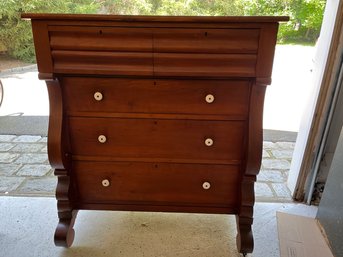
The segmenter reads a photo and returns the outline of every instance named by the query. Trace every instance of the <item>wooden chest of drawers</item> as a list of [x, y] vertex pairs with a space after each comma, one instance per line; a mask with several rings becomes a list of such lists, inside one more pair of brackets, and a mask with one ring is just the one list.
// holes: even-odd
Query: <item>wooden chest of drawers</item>
[[74, 236], [73, 224], [78, 209], [221, 213], [237, 215], [238, 232], [237, 241], [238, 250], [243, 253], [251, 252], [253, 248], [252, 226], [254, 198], [254, 183], [260, 167], [262, 147], [262, 119], [265, 88], [271, 82], [271, 72], [278, 25], [278, 21], [286, 21], [287, 17], [166, 17], [35, 14], [23, 14], [23, 18], [31, 18], [40, 79], [46, 80], [50, 101], [50, 114], [48, 138], [49, 159], [58, 177], [57, 194], [59, 222], [55, 235], [55, 245], [70, 246]]

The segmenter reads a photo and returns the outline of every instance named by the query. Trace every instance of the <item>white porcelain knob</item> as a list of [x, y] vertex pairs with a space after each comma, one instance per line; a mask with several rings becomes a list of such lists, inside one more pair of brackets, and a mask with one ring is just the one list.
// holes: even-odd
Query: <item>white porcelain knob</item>
[[104, 135], [99, 135], [98, 137], [98, 141], [101, 143], [105, 143], [107, 140], [106, 136]]
[[202, 189], [208, 190], [211, 186], [212, 185], [208, 182], [204, 182], [202, 186], [204, 188]]
[[103, 97], [102, 93], [98, 92], [95, 92], [94, 94], [94, 98], [96, 101], [100, 101], [104, 98]]
[[213, 139], [209, 138], [205, 139], [205, 145], [208, 146], [212, 146], [214, 142]]
[[104, 187], [108, 187], [110, 185], [110, 181], [108, 179], [104, 179], [103, 181], [102, 179], [102, 184]]
[[214, 96], [215, 95], [209, 94], [207, 95], [206, 95], [205, 99], [207, 103], [213, 103], [215, 99]]

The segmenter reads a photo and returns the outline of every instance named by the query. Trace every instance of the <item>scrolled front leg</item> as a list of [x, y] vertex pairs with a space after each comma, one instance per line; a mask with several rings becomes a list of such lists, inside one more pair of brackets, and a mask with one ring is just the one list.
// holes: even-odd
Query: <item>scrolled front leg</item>
[[241, 204], [240, 208], [239, 213], [236, 217], [237, 229], [238, 233], [236, 239], [238, 251], [243, 254], [251, 253], [254, 247], [254, 243], [252, 230], [253, 218], [253, 209], [255, 197], [254, 196], [254, 183], [257, 177], [253, 176], [244, 176], [242, 181], [241, 188]]
[[56, 246], [67, 247], [67, 248], [71, 246], [73, 242], [75, 233], [74, 228], [73, 228], [77, 214], [77, 210], [75, 210], [71, 212], [71, 217], [67, 218], [60, 218], [57, 226], [55, 232], [54, 238], [54, 242]]
[[78, 211], [74, 207], [73, 202], [70, 198], [70, 189], [71, 191], [70, 180], [67, 170], [62, 170], [64, 169], [58, 170], [56, 168], [55, 173], [58, 177], [58, 181], [56, 190], [57, 206], [59, 222], [56, 229], [54, 237], [54, 241], [56, 246], [69, 247], [72, 245], [74, 238], [75, 232], [73, 228]]
[[248, 224], [249, 221], [242, 218], [236, 217], [241, 221], [238, 221], [238, 233], [236, 238], [237, 250], [245, 256], [253, 251], [254, 245], [253, 235], [252, 231], [251, 224]]

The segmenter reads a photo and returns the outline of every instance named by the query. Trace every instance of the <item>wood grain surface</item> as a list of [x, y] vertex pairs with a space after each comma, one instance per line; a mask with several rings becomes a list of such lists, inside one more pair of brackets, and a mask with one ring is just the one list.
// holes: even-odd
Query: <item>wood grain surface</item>
[[[246, 118], [248, 113], [249, 99], [251, 81], [247, 80], [204, 80], [194, 79], [190, 80], [160, 79], [135, 79], [93, 78], [71, 77], [65, 77], [61, 79], [63, 87], [63, 96], [66, 100], [65, 103], [67, 112], [88, 112], [125, 113], [183, 114], [216, 115], [240, 115]], [[206, 95], [213, 95], [214, 101], [209, 104], [206, 100]], [[102, 94], [102, 100], [96, 100], [93, 95], [98, 92]]]
[[278, 22], [287, 21], [288, 17], [186, 17], [46, 14], [23, 14], [22, 18], [31, 19], [39, 74], [39, 78], [47, 81], [50, 101], [50, 120], [48, 141], [49, 159], [58, 177], [57, 193], [59, 221], [55, 234], [55, 245], [70, 247], [74, 237], [73, 226], [78, 209], [224, 213], [237, 215], [237, 249], [244, 254], [253, 252], [253, 236], [252, 232], [254, 197], [254, 184], [261, 165], [263, 104], [266, 86], [270, 84]]
[[[180, 205], [197, 206], [202, 205], [220, 207], [234, 206], [239, 202], [235, 193], [239, 186], [239, 166], [220, 165], [178, 164], [154, 163], [124, 162], [109, 163], [103, 162], [73, 162], [79, 193], [79, 200], [83, 203], [102, 203], [125, 204], [164, 205]], [[104, 179], [109, 180], [109, 186], [105, 187], [101, 184]], [[210, 188], [206, 190], [202, 187], [205, 182], [210, 183]]]
[[[243, 135], [244, 123], [239, 121], [204, 121], [182, 120], [135, 119], [89, 118], [74, 117], [69, 119], [71, 144], [73, 154], [89, 156], [114, 156], [118, 158], [166, 158], [204, 160], [241, 160], [243, 149]], [[99, 143], [98, 138], [101, 134], [106, 137], [106, 143]], [[209, 146], [205, 145], [205, 141], [208, 137], [213, 140], [213, 145]]]

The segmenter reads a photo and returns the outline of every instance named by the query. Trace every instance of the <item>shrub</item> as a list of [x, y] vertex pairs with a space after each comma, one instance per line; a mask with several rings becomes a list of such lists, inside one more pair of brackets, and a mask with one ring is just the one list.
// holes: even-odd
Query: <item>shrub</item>
[[325, 0], [236, 0], [236, 5], [238, 5], [243, 12], [244, 15], [273, 15], [290, 16], [290, 22], [280, 24], [278, 37], [279, 43], [288, 43], [292, 42], [303, 43], [310, 43], [314, 44], [319, 35], [323, 17], [324, 10], [326, 2]]
[[1, 43], [6, 47], [8, 54], [18, 59], [29, 62], [35, 62], [35, 55], [32, 36], [31, 25], [28, 21], [23, 21], [20, 17], [21, 13], [25, 12], [46, 13], [52, 12], [63, 13], [89, 13], [96, 12], [99, 8], [99, 3], [92, 0], [78, 0], [76, 1], [60, 0], [51, 1], [47, 0], [2, 0], [0, 3], [0, 33]]

